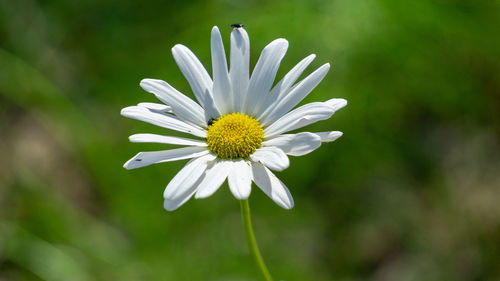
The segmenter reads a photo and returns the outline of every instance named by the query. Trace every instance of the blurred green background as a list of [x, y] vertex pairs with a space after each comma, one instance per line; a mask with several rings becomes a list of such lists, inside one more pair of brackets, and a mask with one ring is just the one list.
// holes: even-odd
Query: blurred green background
[[149, 132], [166, 133], [162, 129], [119, 116], [120, 108], [155, 99], [137, 86], [142, 78], [161, 78], [192, 97], [189, 87], [173, 60], [169, 49], [176, 43], [186, 44], [210, 70], [210, 28], [219, 25], [228, 51], [230, 23], [244, 22], [251, 39], [251, 62], [253, 66], [265, 44], [278, 37], [289, 39], [290, 47], [278, 73], [278, 80], [298, 61], [312, 52], [318, 55], [309, 71], [329, 61], [334, 68], [305, 102], [341, 97], [350, 103], [330, 119], [305, 128], [309, 131], [342, 130], [345, 136], [304, 157], [292, 158], [290, 168], [277, 174], [289, 187], [297, 204], [290, 212], [280, 208], [255, 187], [250, 198], [255, 230], [263, 254], [275, 280], [500, 280], [500, 1], [417, 0], [247, 1], [234, 0], [194, 1], [0, 0], [0, 280], [261, 280], [246, 247], [238, 203], [224, 185], [212, 198], [190, 201], [174, 213], [163, 210], [162, 190], [184, 163], [172, 162], [126, 172], [121, 165], [137, 152], [165, 148], [160, 145], [128, 143], [128, 134]]

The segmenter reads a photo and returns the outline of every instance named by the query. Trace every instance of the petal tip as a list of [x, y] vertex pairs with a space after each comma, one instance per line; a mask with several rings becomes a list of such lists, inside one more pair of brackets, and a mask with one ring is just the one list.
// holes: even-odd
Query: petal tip
[[125, 169], [129, 170], [145, 166], [143, 165], [141, 165], [142, 158], [142, 152], [140, 152], [126, 162], [123, 166]]
[[294, 202], [293, 198], [291, 194], [288, 194], [288, 198], [287, 198], [288, 200], [283, 201], [285, 202], [281, 202], [283, 203], [282, 207], [287, 210], [289, 210], [293, 208], [294, 206]]
[[189, 48], [187, 48], [187, 47], [181, 44], [177, 44], [172, 47], [172, 52], [174, 56], [178, 53], [176, 52], [181, 52]]
[[317, 133], [321, 138], [321, 142], [332, 142], [336, 140], [342, 136], [343, 134], [342, 132], [338, 131], [331, 131], [329, 132], [323, 132]]
[[245, 28], [233, 28], [231, 32], [231, 35], [233, 35], [243, 36], [247, 42], [248, 40], [248, 33], [247, 33]]
[[149, 78], [145, 78], [141, 80], [139, 84], [143, 89], [150, 84], [155, 81], [157, 80]]
[[130, 110], [130, 107], [126, 107], [122, 109], [121, 108], [120, 115], [121, 115], [125, 117], [129, 117], [127, 116]]
[[342, 98], [334, 98], [324, 102], [328, 105], [334, 108], [335, 112], [336, 111], [346, 106], [348, 101]]
[[251, 193], [245, 194], [247, 193], [241, 193], [241, 191], [237, 190], [231, 190], [232, 193], [234, 197], [238, 200], [244, 200], [248, 199], [248, 198], [250, 194]]
[[180, 206], [178, 204], [174, 204], [169, 200], [165, 199], [164, 201], [164, 205], [163, 205], [165, 210], [169, 211], [173, 211], [179, 208]]
[[197, 199], [204, 199], [211, 196], [212, 194], [213, 193], [209, 193], [205, 192], [203, 188], [201, 188], [195, 193], [194, 198]]
[[287, 45], [289, 44], [288, 40], [287, 40], [284, 38], [279, 38], [273, 41], [276, 42], [278, 44], [283, 44]]
[[281, 198], [277, 200], [275, 200], [275, 204], [276, 203], [281, 207], [286, 210], [289, 210], [293, 208], [294, 206], [294, 201], [292, 196], [290, 195], [292, 194], [288, 194], [287, 198]]
[[133, 159], [129, 160], [125, 163], [124, 162], [123, 168], [127, 169], [125, 170], [129, 170], [133, 169], [130, 164], [130, 163], [132, 160]]

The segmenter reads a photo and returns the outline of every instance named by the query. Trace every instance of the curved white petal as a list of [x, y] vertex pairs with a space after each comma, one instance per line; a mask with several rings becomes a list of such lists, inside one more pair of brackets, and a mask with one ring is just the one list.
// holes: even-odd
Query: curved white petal
[[327, 63], [322, 66], [308, 76], [302, 80], [291, 89], [276, 105], [269, 113], [261, 118], [262, 124], [264, 126], [271, 124], [277, 120], [292, 109], [298, 104], [318, 85], [328, 72], [330, 65]]
[[164, 104], [154, 103], [147, 102], [143, 102], [138, 104], [137, 105], [137, 106], [142, 107], [144, 107], [150, 110], [151, 111], [159, 113], [173, 113], [172, 107]]
[[129, 137], [129, 141], [137, 143], [158, 143], [178, 145], [195, 146], [205, 147], [208, 146], [205, 141], [189, 139], [190, 138], [185, 138], [173, 136], [168, 136], [153, 134], [134, 134]]
[[343, 133], [339, 131], [329, 131], [327, 132], [315, 132], [314, 134], [318, 135], [321, 139], [321, 142], [330, 142], [334, 141], [343, 135]]
[[277, 147], [261, 147], [254, 152], [250, 157], [253, 161], [262, 163], [267, 167], [273, 170], [281, 171], [289, 167], [289, 160], [284, 151]]
[[209, 154], [209, 150], [205, 147], [184, 147], [182, 148], [159, 151], [141, 152], [136, 155], [125, 163], [123, 167], [127, 169], [133, 169], [142, 167], [157, 163], [168, 162], [199, 157], [204, 155]]
[[168, 211], [173, 211], [180, 207], [181, 206], [189, 200], [197, 190], [197, 186], [198, 185], [194, 184], [180, 196], [179, 196], [175, 199], [164, 199], [164, 208]]
[[284, 39], [276, 39], [266, 46], [263, 50], [252, 73], [249, 84], [243, 108], [243, 112], [247, 113], [254, 116], [258, 111], [256, 107], [268, 94], [273, 84], [279, 67], [282, 60], [285, 55], [288, 48], [288, 41]]
[[231, 33], [230, 66], [230, 70], [229, 74], [232, 88], [233, 104], [230, 110], [232, 112], [241, 112], [242, 102], [243, 102], [242, 97], [246, 96], [247, 88], [248, 90], [249, 76], [250, 42], [247, 32], [242, 28], [234, 28]]
[[164, 192], [164, 198], [169, 200], [176, 201], [180, 198], [185, 196], [186, 193], [191, 193], [191, 189], [195, 184], [198, 180], [205, 172], [209, 161], [212, 161], [217, 157], [211, 154], [209, 154], [197, 158], [191, 159], [174, 177], [169, 183], [166, 188]]
[[335, 112], [336, 111], [346, 106], [347, 105], [347, 101], [345, 99], [339, 98], [334, 98], [323, 102], [334, 108]]
[[125, 108], [121, 110], [121, 115], [130, 118], [138, 120], [152, 124], [158, 126], [169, 129], [187, 133], [200, 137], [205, 138], [206, 136], [206, 131], [203, 129], [187, 123], [176, 118], [165, 114], [152, 112], [146, 108], [137, 106], [131, 106]]
[[205, 114], [203, 108], [194, 101], [180, 92], [178, 91], [166, 82], [162, 80], [154, 79], [142, 79], [139, 85], [146, 91], [155, 95], [158, 99], [171, 107], [173, 112], [180, 118], [187, 121], [202, 127], [207, 127], [207, 122], [205, 122]]
[[211, 51], [213, 75], [213, 95], [214, 101], [221, 114], [225, 114], [229, 113], [233, 103], [232, 98], [232, 90], [229, 77], [228, 69], [224, 47], [220, 32], [218, 27], [214, 26], [211, 33]]
[[210, 166], [208, 168], [203, 179], [200, 184], [197, 192], [195, 198], [199, 199], [204, 198], [211, 196], [214, 192], [218, 190], [220, 186], [224, 183], [232, 167], [231, 161], [227, 160], [218, 160]]
[[283, 133], [303, 127], [321, 120], [324, 120], [329, 118], [339, 109], [343, 107], [347, 104], [347, 101], [343, 99], [332, 99], [325, 102], [315, 102], [304, 105], [288, 113], [275, 122], [264, 130], [264, 138], [270, 138], [279, 135]]
[[250, 165], [247, 161], [243, 160], [235, 160], [231, 162], [231, 166], [228, 177], [228, 182], [230, 190], [237, 199], [242, 200], [246, 199], [249, 197], [251, 190], [252, 174], [252, 170]]
[[322, 141], [320, 136], [316, 134], [307, 132], [301, 132], [303, 133], [293, 134], [281, 135], [273, 139], [267, 140], [262, 143], [263, 146], [272, 146], [277, 147], [284, 151], [286, 154], [294, 156], [301, 156], [309, 153], [320, 147]]
[[206, 70], [196, 56], [185, 46], [178, 44], [172, 48], [172, 53], [177, 64], [190, 85], [196, 97], [204, 109], [206, 121], [218, 118], [220, 114], [215, 106], [213, 99], [212, 92], [213, 82]]
[[200, 185], [200, 183], [203, 179], [206, 174], [206, 173], [201, 176], [198, 179], [192, 186], [182, 192], [181, 194], [177, 196], [173, 199], [165, 198], [164, 203], [164, 207], [167, 211], [171, 211], [175, 210], [181, 206], [189, 200], [197, 191]]
[[253, 180], [260, 189], [276, 203], [283, 208], [288, 209], [293, 208], [294, 204], [293, 198], [288, 189], [271, 171], [260, 163], [254, 162], [252, 165]]
[[315, 59], [316, 55], [312, 54], [302, 60], [287, 73], [274, 87], [266, 98], [260, 101], [260, 103], [256, 106], [257, 112], [256, 110], [255, 116], [257, 116], [260, 122], [262, 116], [267, 112], [272, 110], [276, 105], [289, 91], [292, 86], [311, 62]]

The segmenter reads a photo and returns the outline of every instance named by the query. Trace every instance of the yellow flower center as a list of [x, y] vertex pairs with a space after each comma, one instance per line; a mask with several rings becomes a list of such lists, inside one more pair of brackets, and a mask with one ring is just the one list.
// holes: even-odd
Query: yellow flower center
[[263, 140], [264, 133], [262, 127], [257, 120], [245, 114], [237, 113], [233, 113], [224, 115], [213, 121], [211, 125], [209, 125], [206, 139], [207, 139], [208, 148], [220, 158], [227, 159], [247, 158], [258, 148], [260, 147]]

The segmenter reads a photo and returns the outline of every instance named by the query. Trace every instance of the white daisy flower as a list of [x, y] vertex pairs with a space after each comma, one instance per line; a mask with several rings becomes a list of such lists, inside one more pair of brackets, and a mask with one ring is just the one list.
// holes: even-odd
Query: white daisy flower
[[227, 179], [231, 191], [238, 200], [248, 199], [252, 182], [281, 207], [289, 209], [295, 205], [289, 190], [272, 171], [282, 171], [289, 166], [288, 155], [299, 156], [309, 153], [318, 148], [322, 142], [331, 142], [343, 135], [340, 131], [287, 133], [332, 116], [335, 112], [347, 104], [346, 100], [336, 98], [321, 102], [314, 102], [295, 108], [320, 82], [331, 67], [327, 62], [298, 83], [294, 83], [316, 56], [311, 55], [302, 60], [273, 87], [278, 68], [288, 48], [288, 42], [284, 39], [276, 39], [264, 48], [251, 75], [249, 71], [250, 41], [244, 28], [234, 28], [231, 33], [230, 66], [228, 70], [225, 51], [219, 29], [214, 27], [211, 33], [212, 78], [195, 55], [184, 45], [175, 45], [171, 51], [181, 71], [187, 79], [198, 102], [192, 100], [164, 81], [153, 79], [143, 79], [139, 85], [146, 91], [155, 95], [164, 104], [142, 103], [122, 109], [123, 116], [147, 122], [168, 129], [190, 134], [191, 138], [151, 134], [136, 134], [129, 137], [131, 142], [163, 143], [184, 146], [180, 148], [160, 151], [140, 152], [124, 164], [125, 169], [139, 168], [157, 163], [187, 159], [191, 159], [168, 184], [164, 192], [164, 208], [170, 211], [178, 208], [193, 196], [197, 198], [205, 198], [213, 194]]

